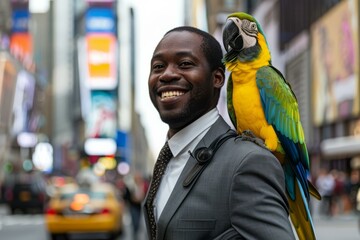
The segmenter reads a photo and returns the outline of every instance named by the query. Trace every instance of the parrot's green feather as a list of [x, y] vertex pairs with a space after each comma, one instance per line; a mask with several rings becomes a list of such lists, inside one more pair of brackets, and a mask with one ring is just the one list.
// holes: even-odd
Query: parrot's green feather
[[234, 126], [236, 127], [236, 117], [235, 113], [232, 98], [234, 97], [232, 96], [233, 90], [233, 84], [231, 74], [228, 79], [227, 86], [227, 106], [229, 117]]
[[290, 86], [274, 67], [266, 66], [258, 69], [256, 76], [256, 81], [260, 92], [262, 103], [266, 118], [269, 124], [273, 125], [277, 131], [289, 139], [289, 144], [298, 144], [305, 146], [301, 148], [301, 152], [296, 153], [296, 155], [300, 155], [300, 159], [306, 168], [309, 168], [309, 161], [307, 149], [305, 145], [305, 139], [300, 120], [300, 115], [298, 109], [298, 105], [297, 100]]

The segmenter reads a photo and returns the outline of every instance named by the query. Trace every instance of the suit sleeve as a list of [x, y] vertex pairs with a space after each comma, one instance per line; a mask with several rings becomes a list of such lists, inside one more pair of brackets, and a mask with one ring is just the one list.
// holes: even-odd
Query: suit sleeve
[[285, 183], [283, 170], [277, 159], [271, 154], [263, 149], [257, 149], [248, 154], [235, 171], [233, 177], [233, 183], [230, 196], [231, 219], [232, 227], [245, 239], [295, 239], [294, 234], [288, 216], [288, 207], [287, 198], [285, 192]]

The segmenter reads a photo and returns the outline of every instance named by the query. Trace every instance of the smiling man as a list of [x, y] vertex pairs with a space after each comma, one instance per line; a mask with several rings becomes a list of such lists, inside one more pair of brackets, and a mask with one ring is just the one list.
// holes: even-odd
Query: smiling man
[[222, 50], [217, 40], [207, 33], [192, 27], [178, 27], [167, 32], [157, 46], [153, 54], [148, 84], [150, 97], [161, 118], [169, 127], [165, 150], [161, 152], [155, 166], [150, 188], [144, 203], [144, 213], [149, 239], [179, 240], [216, 239], [295, 239], [288, 218], [288, 208], [285, 190], [283, 170], [274, 156], [265, 149], [236, 135], [219, 114], [216, 107], [224, 81], [224, 67], [222, 63]]

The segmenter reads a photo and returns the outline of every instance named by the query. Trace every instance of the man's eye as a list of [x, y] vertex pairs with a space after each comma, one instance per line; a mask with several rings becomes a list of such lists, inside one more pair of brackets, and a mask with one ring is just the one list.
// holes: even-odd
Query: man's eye
[[159, 69], [163, 68], [164, 65], [162, 64], [154, 64], [152, 68], [155, 70], [159, 70]]
[[193, 63], [189, 61], [184, 61], [180, 63], [180, 66], [184, 67], [188, 67], [193, 65]]

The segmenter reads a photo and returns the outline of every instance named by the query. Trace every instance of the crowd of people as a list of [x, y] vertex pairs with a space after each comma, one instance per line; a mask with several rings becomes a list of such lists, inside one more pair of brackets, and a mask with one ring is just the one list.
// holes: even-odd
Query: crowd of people
[[360, 187], [360, 170], [352, 170], [349, 175], [346, 172], [334, 169], [329, 170], [324, 168], [321, 168], [314, 182], [319, 192], [322, 196], [322, 200], [319, 205], [317, 212], [320, 216], [326, 216], [331, 217], [340, 214], [347, 214], [356, 212], [360, 211], [360, 209], [357, 209], [358, 201], [357, 197]]

